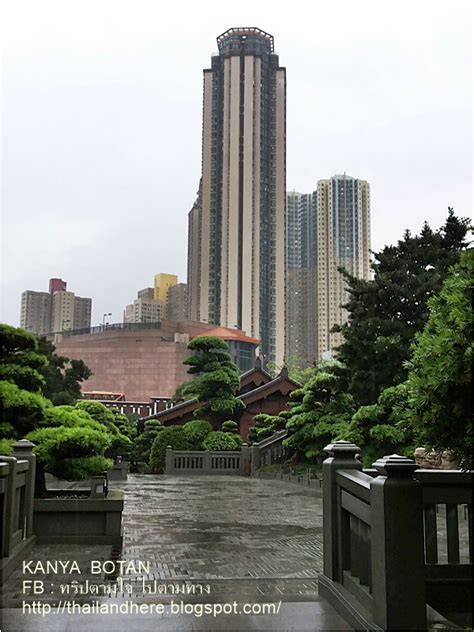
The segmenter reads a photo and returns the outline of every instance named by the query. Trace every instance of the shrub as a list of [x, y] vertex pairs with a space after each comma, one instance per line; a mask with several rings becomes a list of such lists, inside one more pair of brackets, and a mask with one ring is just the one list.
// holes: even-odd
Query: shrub
[[152, 419], [145, 422], [144, 427], [144, 431], [137, 438], [134, 443], [131, 453], [131, 459], [134, 463], [143, 462], [149, 465], [150, 463], [150, 452], [154, 441], [157, 436], [164, 428], [159, 420]]
[[15, 439], [0, 439], [0, 454], [3, 455], [7, 456], [11, 454], [12, 452], [12, 446], [15, 441]]
[[203, 420], [194, 420], [183, 425], [183, 431], [191, 450], [201, 450], [204, 441], [212, 429], [210, 422]]
[[178, 426], [170, 426], [166, 427], [158, 434], [153, 443], [150, 454], [150, 465], [154, 472], [160, 473], [164, 470], [167, 445], [176, 450], [184, 450], [189, 449], [189, 443], [184, 432], [183, 426], [176, 425]]
[[55, 475], [66, 480], [79, 480], [86, 479], [99, 474], [110, 469], [113, 465], [113, 461], [103, 456], [88, 456], [90, 457], [73, 458], [75, 459], [65, 458], [60, 461], [55, 469]]
[[226, 451], [239, 450], [242, 444], [242, 441], [239, 435], [232, 434], [227, 432], [217, 431], [212, 431], [207, 437], [203, 444], [203, 448], [206, 450], [217, 451]]
[[229, 420], [224, 422], [223, 421], [222, 427], [223, 428], [221, 428], [223, 432], [232, 433], [237, 433], [239, 432], [239, 428], [238, 424], [234, 421], [233, 420]]

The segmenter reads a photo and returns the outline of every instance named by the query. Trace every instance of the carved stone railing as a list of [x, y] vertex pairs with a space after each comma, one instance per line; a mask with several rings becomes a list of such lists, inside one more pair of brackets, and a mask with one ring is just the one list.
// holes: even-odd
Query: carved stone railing
[[169, 446], [167, 447], [166, 454], [165, 474], [170, 475], [237, 475], [245, 475], [245, 457], [249, 449], [244, 445], [240, 451], [200, 451], [174, 450]]
[[[470, 560], [472, 563], [472, 478], [469, 473], [416, 470], [415, 461], [396, 455], [387, 456], [373, 464], [374, 469], [363, 471], [361, 462], [356, 458], [360, 448], [348, 442], [336, 442], [325, 449], [330, 455], [323, 465], [324, 574], [320, 578], [320, 591], [356, 629], [390, 630], [426, 629], [426, 604], [445, 614], [447, 604], [459, 613], [469, 608], [472, 583]], [[436, 506], [446, 505], [446, 529], [444, 533], [436, 522]], [[437, 555], [437, 544], [446, 535], [446, 561]], [[459, 528], [459, 515], [465, 510], [467, 516], [463, 528]], [[460, 534], [467, 545], [460, 548]]]
[[0, 570], [0, 581], [6, 579], [21, 561], [34, 544], [33, 525], [33, 510], [35, 479], [35, 465], [36, 459], [32, 452], [33, 443], [22, 439], [13, 445], [13, 456], [0, 456], [0, 545], [1, 549]]
[[273, 464], [281, 461], [284, 457], [286, 453], [283, 442], [287, 437], [288, 433], [287, 429], [283, 429], [274, 433], [274, 434], [251, 446], [251, 471], [253, 475], [261, 467]]

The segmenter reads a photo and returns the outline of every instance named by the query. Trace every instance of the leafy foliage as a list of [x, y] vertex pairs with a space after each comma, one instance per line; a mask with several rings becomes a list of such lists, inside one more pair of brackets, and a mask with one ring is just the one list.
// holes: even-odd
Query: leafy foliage
[[390, 387], [384, 390], [379, 397], [376, 404], [360, 407], [353, 416], [350, 425], [349, 431], [344, 438], [349, 439], [361, 447], [365, 465], [370, 465], [379, 457], [397, 452], [409, 456], [413, 456], [414, 444], [414, 438], [408, 406], [408, 390], [405, 382], [394, 387]]
[[45, 338], [41, 336], [38, 345], [39, 352], [46, 357], [47, 362], [41, 370], [44, 380], [42, 388], [42, 393], [56, 405], [69, 404], [73, 404], [81, 397], [81, 390], [80, 383], [88, 379], [93, 374], [82, 360], [70, 359], [63, 356], [58, 356], [55, 352], [55, 346]]
[[267, 368], [271, 375], [275, 377], [279, 374], [284, 367], [286, 367], [290, 378], [303, 386], [314, 374], [316, 369], [316, 364], [308, 361], [306, 357], [297, 355], [292, 355], [285, 358], [284, 364], [281, 366], [277, 366], [274, 362], [269, 362]]
[[227, 419], [237, 419], [244, 408], [243, 402], [235, 395], [238, 389], [240, 381], [238, 367], [233, 364], [227, 351], [228, 347], [224, 341], [214, 336], [198, 336], [189, 343], [188, 348], [195, 352], [183, 362], [190, 366], [188, 373], [195, 376], [185, 389], [187, 393], [193, 393], [202, 404], [194, 413], [196, 417], [208, 419], [214, 425], [218, 425]]
[[290, 434], [283, 444], [293, 453], [293, 460], [299, 460], [303, 457], [308, 460], [320, 460], [323, 454], [323, 447], [332, 440], [346, 438], [349, 428], [349, 423], [355, 408], [353, 397], [345, 392], [346, 385], [344, 377], [344, 367], [337, 361], [326, 361], [319, 365], [315, 375], [300, 389], [293, 391], [290, 396], [290, 409], [286, 426]]
[[444, 225], [439, 230], [433, 231], [426, 222], [420, 234], [413, 237], [408, 230], [396, 246], [387, 246], [375, 256], [373, 280], [367, 281], [356, 278], [341, 270], [348, 288], [349, 299], [346, 305], [349, 315], [347, 323], [334, 329], [343, 333], [344, 341], [338, 351], [338, 357], [348, 369], [350, 378], [349, 389], [359, 404], [372, 404], [385, 388], [404, 382], [408, 373], [404, 363], [409, 357], [411, 343], [415, 334], [423, 329], [428, 315], [428, 301], [441, 287], [450, 267], [458, 261], [460, 251], [466, 248], [466, 235], [469, 228], [469, 220], [456, 217], [450, 208], [449, 215]]
[[263, 413], [255, 414], [254, 421], [254, 425], [250, 428], [248, 436], [249, 445], [259, 442], [275, 433], [277, 431], [285, 428], [287, 420], [284, 415], [284, 411], [276, 416]]
[[189, 443], [184, 431], [183, 426], [176, 425], [163, 428], [154, 440], [153, 443], [150, 454], [150, 465], [154, 472], [160, 473], [164, 470], [167, 445], [176, 450], [184, 450], [189, 449]]
[[155, 439], [161, 431], [163, 431], [164, 427], [160, 421], [152, 419], [145, 421], [144, 430], [141, 434], [140, 433], [134, 441], [130, 456], [131, 461], [135, 463], [142, 462], [146, 463], [148, 466], [150, 463], [150, 454], [153, 443]]
[[37, 337], [27, 331], [4, 324], [0, 324], [0, 338], [1, 342], [0, 353], [0, 379], [16, 384], [19, 388], [32, 392], [39, 392], [43, 386], [45, 381], [42, 372], [47, 363], [46, 357], [39, 352], [39, 346]]
[[438, 450], [450, 450], [465, 468], [473, 467], [473, 433], [471, 392], [473, 349], [473, 324], [472, 301], [474, 251], [470, 250], [462, 254], [460, 262], [452, 269], [439, 294], [429, 301], [429, 318], [423, 331], [417, 335], [412, 346], [412, 358], [407, 362], [409, 399], [414, 428], [424, 446]]
[[194, 420], [183, 424], [183, 432], [189, 446], [189, 450], [201, 450], [203, 442], [212, 430], [211, 424], [205, 420]]
[[239, 433], [239, 426], [236, 421], [228, 420], [224, 422], [223, 423], [221, 428], [223, 432], [235, 433]]
[[221, 431], [212, 431], [208, 435], [203, 444], [203, 449], [211, 451], [227, 451], [240, 450], [242, 443], [242, 441], [239, 435], [229, 433]]

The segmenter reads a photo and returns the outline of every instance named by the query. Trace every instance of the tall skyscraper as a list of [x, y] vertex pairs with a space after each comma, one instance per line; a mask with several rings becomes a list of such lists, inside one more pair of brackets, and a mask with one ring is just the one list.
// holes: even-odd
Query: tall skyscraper
[[43, 335], [51, 332], [51, 315], [52, 303], [51, 294], [47, 292], [40, 292], [29, 290], [22, 292], [21, 301], [20, 327], [26, 330], [39, 335]]
[[370, 188], [368, 182], [351, 177], [344, 174], [334, 176], [328, 180], [319, 180], [317, 190], [318, 238], [317, 244], [318, 256], [318, 280], [317, 303], [318, 325], [318, 349], [320, 357], [325, 352], [332, 355], [342, 341], [340, 333], [330, 333], [334, 324], [341, 324], [347, 321], [347, 313], [341, 306], [346, 303], [348, 298], [343, 277], [338, 271], [338, 267], [342, 267], [354, 276], [364, 279], [370, 279]]
[[175, 321], [185, 321], [188, 317], [188, 285], [183, 283], [179, 283], [169, 288], [168, 295], [168, 319]]
[[316, 301], [317, 285], [316, 281], [317, 257], [317, 229], [316, 194], [304, 194], [292, 192], [287, 194], [286, 229], [286, 294], [285, 298], [286, 314], [286, 336], [285, 355], [287, 359], [291, 357], [305, 359], [311, 362], [317, 357], [316, 339], [317, 324]]
[[333, 326], [346, 322], [347, 314], [342, 307], [348, 298], [343, 277], [338, 270], [340, 266], [356, 277], [370, 279], [370, 188], [368, 182], [353, 178], [345, 174], [318, 181], [317, 190], [311, 194], [287, 193], [286, 235], [286, 280], [287, 334], [286, 355], [304, 357], [309, 362], [335, 355], [336, 348], [342, 343], [340, 334], [331, 332]]
[[211, 68], [204, 70], [202, 172], [200, 195], [190, 214], [188, 255], [191, 259], [195, 278], [189, 280], [190, 319], [244, 329], [248, 335], [261, 340], [261, 350], [266, 359], [279, 363], [283, 362], [285, 333], [284, 284], [284, 229], [286, 166], [286, 73], [274, 51], [274, 37], [257, 28], [231, 28], [217, 38], [219, 53], [211, 58]]

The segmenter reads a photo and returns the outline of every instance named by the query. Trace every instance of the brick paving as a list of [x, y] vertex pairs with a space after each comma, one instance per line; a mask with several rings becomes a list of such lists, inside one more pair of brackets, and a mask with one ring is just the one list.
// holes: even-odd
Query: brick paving
[[[117, 632], [122, 629], [185, 630], [256, 629], [265, 630], [349, 629], [332, 608], [318, 597], [317, 577], [322, 570], [322, 498], [313, 491], [287, 483], [238, 477], [178, 477], [130, 475], [127, 482], [114, 482], [111, 486], [125, 490], [123, 522], [123, 547], [119, 558], [123, 563], [146, 564], [149, 568], [108, 577], [89, 573], [90, 560], [111, 560], [110, 546], [37, 545], [29, 557], [34, 560], [76, 559], [82, 571], [81, 575], [42, 575], [45, 585], [52, 589], [35, 596], [31, 590], [24, 590], [22, 569], [18, 569], [5, 584], [1, 595], [6, 624], [1, 630], [39, 630], [48, 629], [69, 632], [92, 629], [92, 624]], [[56, 605], [61, 597], [74, 600], [77, 604], [120, 604], [128, 600], [144, 604], [157, 603], [170, 604], [172, 600], [182, 599], [187, 603], [220, 603], [233, 601], [255, 603], [283, 602], [282, 610], [277, 617], [229, 617], [221, 629], [214, 618], [199, 619], [185, 615], [133, 619], [135, 627], [130, 628], [131, 618], [116, 619], [112, 616], [61, 614], [42, 616], [21, 614], [22, 602]], [[61, 586], [71, 586], [74, 579], [76, 587], [84, 589], [84, 593], [61, 594]], [[91, 584], [98, 586], [97, 593], [91, 592]]]

